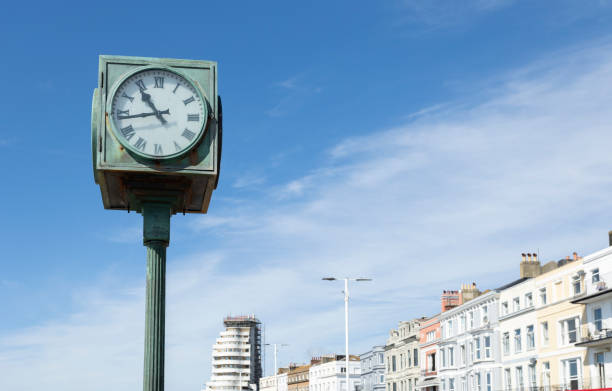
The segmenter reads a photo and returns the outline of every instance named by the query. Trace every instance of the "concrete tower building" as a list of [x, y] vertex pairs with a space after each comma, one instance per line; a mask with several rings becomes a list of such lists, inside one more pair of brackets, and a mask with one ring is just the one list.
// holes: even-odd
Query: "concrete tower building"
[[256, 390], [262, 374], [261, 355], [261, 322], [253, 315], [246, 316], [229, 316], [224, 319], [225, 330], [221, 332], [212, 348], [212, 374], [211, 379], [206, 385], [206, 391], [229, 391]]

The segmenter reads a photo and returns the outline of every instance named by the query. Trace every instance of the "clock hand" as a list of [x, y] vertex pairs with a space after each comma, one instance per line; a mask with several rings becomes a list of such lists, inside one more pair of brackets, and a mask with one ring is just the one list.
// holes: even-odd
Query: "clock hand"
[[122, 119], [139, 118], [151, 116], [155, 115], [156, 116], [163, 114], [169, 114], [169, 109], [167, 109], [163, 111], [158, 111], [150, 113], [142, 113], [138, 114], [121, 116], [117, 116], [117, 119]]
[[146, 93], [142, 89], [140, 90], [141, 94], [141, 99], [150, 107], [154, 110], [156, 114], [155, 114], [158, 119], [164, 124], [167, 122], [161, 115], [159, 111], [157, 110], [155, 106], [151, 100], [151, 95]]

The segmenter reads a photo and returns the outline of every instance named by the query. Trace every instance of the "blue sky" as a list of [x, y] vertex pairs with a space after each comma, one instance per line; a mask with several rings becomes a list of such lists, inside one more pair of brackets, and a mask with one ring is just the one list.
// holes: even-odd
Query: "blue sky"
[[92, 177], [90, 147], [90, 112], [99, 54], [205, 59], [219, 61], [219, 88], [223, 99], [225, 127], [222, 176], [207, 215], [173, 216], [168, 268], [166, 387], [173, 390], [196, 390], [210, 375], [210, 348], [226, 314], [255, 313], [265, 322], [268, 341], [292, 344], [279, 355], [280, 365], [343, 349], [342, 288], [319, 280], [324, 275], [366, 275], [375, 281], [352, 288], [351, 341], [357, 354], [385, 341], [388, 331], [401, 320], [437, 313], [439, 292], [475, 280], [481, 288], [493, 288], [517, 276], [521, 252], [539, 252], [542, 260], [557, 259], [576, 251], [583, 255], [606, 247], [612, 203], [612, 163], [610, 156], [612, 112], [612, 5], [608, 2], [467, 0], [459, 2], [398, 0], [382, 2], [107, 2], [103, 5], [83, 3], [10, 3], [0, 16], [1, 86], [0, 162], [3, 169], [1, 242], [3, 255], [0, 283], [0, 374], [0, 390], [31, 390], [42, 385], [49, 390], [130, 390], [141, 387], [145, 257], [139, 215], [104, 210]]

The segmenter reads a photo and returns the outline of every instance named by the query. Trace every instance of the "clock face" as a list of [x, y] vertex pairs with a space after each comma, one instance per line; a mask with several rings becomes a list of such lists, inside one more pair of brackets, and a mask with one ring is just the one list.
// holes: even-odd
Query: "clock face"
[[208, 113], [207, 103], [192, 83], [178, 73], [165, 68], [149, 68], [137, 72], [127, 77], [115, 90], [111, 98], [109, 114], [114, 132], [122, 144], [131, 151], [143, 156], [156, 159], [164, 159], [176, 157], [190, 150], [199, 140], [204, 132]]

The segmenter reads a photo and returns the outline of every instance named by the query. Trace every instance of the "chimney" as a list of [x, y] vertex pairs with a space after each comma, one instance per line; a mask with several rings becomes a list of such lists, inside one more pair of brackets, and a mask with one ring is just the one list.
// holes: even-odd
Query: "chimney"
[[[521, 254], [522, 258], [522, 262], [526, 262], [526, 254], [524, 253]], [[612, 231], [610, 231], [611, 233], [611, 241], [612, 239]]]
[[474, 282], [471, 284], [462, 284], [461, 295], [462, 299], [462, 303], [464, 303], [477, 297], [482, 293], [476, 288], [476, 283]]
[[532, 278], [537, 276], [541, 274], [541, 270], [540, 263], [537, 258], [537, 253], [527, 253], [527, 262], [525, 259], [524, 254], [522, 254], [523, 260], [520, 264], [520, 278]]

